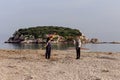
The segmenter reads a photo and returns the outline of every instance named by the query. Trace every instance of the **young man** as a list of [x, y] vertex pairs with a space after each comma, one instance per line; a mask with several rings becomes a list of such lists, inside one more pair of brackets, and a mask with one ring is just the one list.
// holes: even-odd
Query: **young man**
[[76, 59], [80, 59], [81, 47], [81, 43], [80, 36], [77, 36], [74, 41], [75, 46], [76, 50]]
[[50, 59], [51, 53], [51, 39], [52, 38], [48, 37], [46, 43], [47, 43], [46, 46], [46, 50], [45, 57], [46, 59]]

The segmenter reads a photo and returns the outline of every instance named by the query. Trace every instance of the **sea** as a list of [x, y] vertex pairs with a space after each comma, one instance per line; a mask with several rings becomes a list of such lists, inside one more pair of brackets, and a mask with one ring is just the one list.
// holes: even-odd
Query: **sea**
[[[5, 43], [4, 42], [8, 40], [9, 36], [8, 38], [8, 34], [7, 36], [5, 35], [0, 35], [3, 37], [0, 37], [0, 49], [11, 49], [9, 50], [14, 49], [20, 49], [18, 50], [22, 49], [20, 50], [25, 49], [45, 49], [44, 45], [46, 44], [19, 44]], [[120, 52], [120, 44], [93, 44], [89, 43], [91, 44], [82, 44], [82, 48], [84, 48], [86, 49], [82, 51], [86, 51], [90, 52], [88, 51], [93, 52]], [[64, 50], [75, 49], [74, 46], [74, 44], [70, 43], [60, 43], [58, 44], [52, 44], [52, 49], [55, 50]]]

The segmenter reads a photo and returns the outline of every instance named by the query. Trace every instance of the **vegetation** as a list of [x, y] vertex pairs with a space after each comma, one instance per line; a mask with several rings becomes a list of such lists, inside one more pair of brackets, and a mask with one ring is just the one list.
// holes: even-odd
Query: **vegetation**
[[51, 35], [55, 33], [57, 33], [54, 35], [58, 35], [61, 36], [64, 40], [62, 41], [71, 40], [77, 35], [82, 35], [82, 33], [77, 29], [73, 29], [65, 27], [53, 26], [38, 26], [36, 27], [32, 27], [28, 28], [20, 29], [16, 31], [15, 32], [13, 35], [13, 37], [10, 37], [8, 41], [10, 43], [21, 43], [22, 41], [29, 40], [33, 40], [33, 42], [38, 42], [34, 40], [36, 40], [41, 39], [42, 41], [48, 37], [46, 35], [52, 34]]
[[79, 30], [75, 29], [73, 29], [65, 27], [51, 26], [39, 26], [35, 27], [28, 28], [22, 29], [20, 29], [13, 34], [16, 35], [16, 34], [19, 35], [25, 35], [30, 36], [30, 35], [34, 36], [35, 39], [42, 37], [42, 38], [45, 37], [46, 34], [52, 34], [56, 32], [58, 35], [65, 37], [71, 36], [75, 36], [79, 34], [82, 35], [82, 34]]

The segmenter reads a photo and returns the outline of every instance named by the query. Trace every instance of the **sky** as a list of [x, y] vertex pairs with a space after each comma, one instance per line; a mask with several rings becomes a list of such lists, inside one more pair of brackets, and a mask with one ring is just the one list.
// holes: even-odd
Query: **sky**
[[81, 32], [89, 38], [97, 38], [101, 40], [102, 41], [120, 41], [120, 34], [119, 36], [120, 30], [120, 0], [0, 0], [0, 36], [4, 37], [7, 36], [7, 37], [11, 36], [14, 32], [20, 28], [23, 28], [37, 26], [61, 26], [79, 29]]

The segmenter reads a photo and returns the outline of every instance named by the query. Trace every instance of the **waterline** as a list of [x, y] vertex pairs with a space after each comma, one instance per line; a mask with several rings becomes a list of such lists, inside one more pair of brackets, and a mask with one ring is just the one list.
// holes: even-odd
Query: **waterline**
[[[83, 44], [82, 46], [83, 48], [87, 48], [90, 50], [88, 51], [95, 52], [120, 52], [120, 44]], [[1, 43], [0, 48], [1, 49], [45, 49], [44, 45], [45, 47], [45, 44], [15, 44], [5, 43]], [[62, 43], [58, 44], [52, 44], [52, 49], [55, 50], [66, 50], [69, 49], [67, 50], [71, 49], [75, 49], [74, 46], [74, 44], [70, 43]]]

